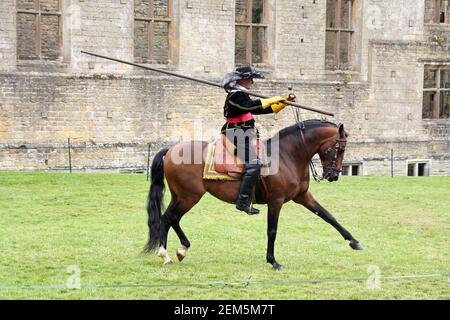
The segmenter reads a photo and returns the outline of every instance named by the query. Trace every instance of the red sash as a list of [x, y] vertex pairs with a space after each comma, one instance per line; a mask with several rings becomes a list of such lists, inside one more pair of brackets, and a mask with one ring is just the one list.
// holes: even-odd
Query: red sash
[[251, 113], [250, 112], [236, 117], [230, 118], [226, 118], [226, 122], [229, 123], [235, 123], [248, 121], [253, 119], [253, 117]]

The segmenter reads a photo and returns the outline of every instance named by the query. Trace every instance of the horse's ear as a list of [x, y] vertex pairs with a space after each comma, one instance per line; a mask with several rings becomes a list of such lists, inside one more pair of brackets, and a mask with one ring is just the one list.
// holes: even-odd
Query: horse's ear
[[339, 124], [338, 128], [340, 137], [345, 137], [346, 135], [344, 128], [344, 124], [340, 123], [342, 124]]

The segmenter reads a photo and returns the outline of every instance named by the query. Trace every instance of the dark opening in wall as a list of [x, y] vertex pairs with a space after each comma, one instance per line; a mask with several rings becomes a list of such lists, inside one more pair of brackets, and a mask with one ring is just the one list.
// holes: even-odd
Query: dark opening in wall
[[62, 36], [62, 13], [61, 0], [17, 0], [17, 22], [16, 26], [17, 36], [17, 55], [19, 60], [57, 60], [61, 58], [62, 54], [62, 45], [63, 41]]
[[267, 16], [268, 0], [236, 0], [235, 9], [235, 63], [238, 64], [264, 63], [266, 59], [267, 37]]
[[171, 59], [172, 15], [173, 0], [134, 0], [134, 51], [135, 61], [142, 63], [151, 63], [166, 64], [170, 63]]
[[410, 176], [429, 176], [430, 174], [430, 162], [428, 161], [418, 161], [416, 162], [412, 161], [414, 162], [409, 162], [407, 165], [407, 175]]

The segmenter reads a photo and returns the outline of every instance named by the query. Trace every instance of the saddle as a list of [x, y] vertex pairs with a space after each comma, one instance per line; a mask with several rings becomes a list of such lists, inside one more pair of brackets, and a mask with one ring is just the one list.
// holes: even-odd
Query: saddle
[[[244, 165], [236, 155], [236, 146], [223, 135], [216, 141], [208, 144], [205, 162], [205, 166], [203, 175], [203, 179], [214, 180], [240, 180], [244, 172]], [[261, 172], [261, 176], [266, 176], [269, 174], [266, 151], [263, 143], [258, 139], [252, 140], [252, 146], [258, 156], [263, 162], [263, 166]]]

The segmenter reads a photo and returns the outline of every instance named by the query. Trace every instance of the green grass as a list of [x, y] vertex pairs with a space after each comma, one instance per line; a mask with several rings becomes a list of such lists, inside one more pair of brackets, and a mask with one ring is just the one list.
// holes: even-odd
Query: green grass
[[[0, 286], [64, 286], [70, 276], [66, 268], [74, 264], [81, 269], [81, 285], [156, 285], [142, 288], [52, 289], [0, 289], [0, 299], [450, 299], [450, 285], [446, 276], [408, 279], [381, 279], [381, 288], [377, 290], [368, 288], [365, 281], [340, 281], [347, 279], [365, 279], [369, 277], [368, 266], [379, 266], [382, 276], [449, 274], [450, 177], [405, 178], [345, 177], [336, 183], [311, 184], [312, 193], [365, 247], [365, 251], [353, 251], [333, 228], [301, 206], [291, 203], [284, 205], [280, 219], [275, 253], [284, 270], [275, 273], [265, 261], [266, 239], [266, 213], [251, 217], [208, 195], [181, 221], [192, 246], [186, 259], [166, 268], [157, 256], [140, 254], [147, 237], [145, 204], [149, 185], [144, 175], [20, 173], [0, 172]], [[168, 250], [174, 260], [179, 243], [174, 231], [170, 231]], [[208, 285], [213, 282], [237, 283], [233, 285]], [[337, 280], [333, 282], [308, 282], [311, 280]]]

